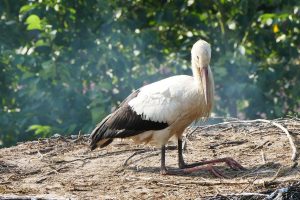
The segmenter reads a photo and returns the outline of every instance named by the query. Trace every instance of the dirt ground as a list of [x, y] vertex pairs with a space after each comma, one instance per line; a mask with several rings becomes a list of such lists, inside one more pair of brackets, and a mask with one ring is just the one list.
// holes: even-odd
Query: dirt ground
[[[187, 162], [226, 157], [232, 157], [248, 169], [244, 171], [236, 171], [223, 164], [218, 164], [214, 166], [230, 178], [218, 178], [206, 171], [197, 172], [179, 176], [160, 175], [160, 153], [159, 149], [144, 145], [136, 145], [128, 140], [115, 140], [113, 144], [103, 149], [97, 149], [91, 152], [87, 145], [88, 141], [87, 136], [74, 136], [64, 137], [58, 136], [47, 139], [22, 143], [14, 147], [0, 149], [0, 199], [264, 199], [282, 195], [283, 199], [300, 199], [300, 169], [297, 164], [298, 156], [292, 161], [292, 147], [286, 133], [280, 128], [273, 124], [259, 121], [238, 122], [222, 123], [214, 125], [191, 127], [186, 130], [185, 147], [184, 155]], [[300, 145], [300, 119], [278, 119], [272, 122], [281, 125], [287, 129], [296, 148], [294, 153], [298, 153]], [[177, 152], [175, 143], [170, 143], [167, 150], [166, 163], [169, 168], [177, 168]]]

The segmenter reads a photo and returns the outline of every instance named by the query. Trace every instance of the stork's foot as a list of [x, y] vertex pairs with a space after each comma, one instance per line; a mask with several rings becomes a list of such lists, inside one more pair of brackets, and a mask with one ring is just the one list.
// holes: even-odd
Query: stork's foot
[[232, 158], [230, 157], [225, 157], [227, 158], [216, 159], [217, 162], [225, 162], [231, 169], [238, 170], [246, 170], [246, 168], [242, 166], [242, 165]]
[[162, 168], [160, 173], [163, 175], [179, 175], [188, 174], [190, 173], [204, 170], [209, 171], [209, 172], [217, 177], [222, 178], [228, 178], [227, 176], [223, 174], [217, 169], [212, 165], [208, 164], [210, 165], [204, 166], [196, 166], [187, 168], [179, 169], [170, 169]]
[[180, 163], [179, 164], [180, 168], [192, 168], [198, 166], [209, 164], [214, 164], [223, 162], [228, 165], [231, 169], [238, 170], [246, 170], [246, 168], [244, 167], [232, 158], [230, 157], [225, 157], [227, 158], [222, 158], [218, 159], [203, 161], [190, 164]]

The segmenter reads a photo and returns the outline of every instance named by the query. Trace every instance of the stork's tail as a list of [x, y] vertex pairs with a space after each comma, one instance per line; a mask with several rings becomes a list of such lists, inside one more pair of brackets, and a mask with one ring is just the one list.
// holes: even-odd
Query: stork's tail
[[104, 135], [108, 128], [105, 123], [110, 117], [112, 115], [109, 115], [103, 119], [92, 132], [90, 136], [90, 141], [91, 139], [90, 146], [91, 150], [93, 150], [99, 146], [101, 148], [102, 148], [110, 144], [113, 140], [113, 138], [103, 138]]

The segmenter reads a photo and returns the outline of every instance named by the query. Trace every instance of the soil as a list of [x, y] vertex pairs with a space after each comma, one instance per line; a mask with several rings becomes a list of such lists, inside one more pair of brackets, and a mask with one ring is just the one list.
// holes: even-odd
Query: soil
[[[244, 166], [246, 170], [240, 171], [234, 170], [222, 163], [213, 165], [229, 178], [219, 178], [205, 170], [189, 174], [177, 175], [160, 175], [160, 149], [145, 145], [137, 145], [128, 140], [116, 140], [109, 146], [103, 149], [89, 150], [88, 145], [88, 136], [83, 135], [63, 137], [59, 136], [22, 143], [13, 147], [0, 149], [0, 199], [249, 199], [263, 199], [267, 197], [277, 197], [281, 195], [283, 199], [300, 199], [300, 177], [299, 166], [297, 165], [298, 155], [292, 160], [292, 147], [286, 133], [281, 129], [270, 123], [253, 121], [222, 123], [215, 125], [197, 126], [189, 127], [186, 131], [184, 156], [187, 163], [203, 160], [228, 157], [233, 158]], [[271, 121], [281, 125], [286, 128], [291, 136], [298, 154], [300, 143], [300, 119], [282, 119]], [[171, 141], [167, 148], [166, 161], [168, 168], [178, 168], [176, 143]]]

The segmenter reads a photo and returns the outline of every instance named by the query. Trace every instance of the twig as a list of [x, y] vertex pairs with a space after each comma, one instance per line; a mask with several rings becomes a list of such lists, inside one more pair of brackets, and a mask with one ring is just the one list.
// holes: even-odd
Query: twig
[[271, 141], [268, 140], [266, 141], [260, 145], [251, 150], [251, 152], [252, 152], [263, 147], [263, 146], [269, 142]]
[[40, 159], [43, 159], [44, 157], [42, 153], [38, 150], [37, 152], [39, 156]]
[[40, 179], [35, 182], [36, 183], [41, 183], [48, 179], [47, 177], [44, 177]]
[[276, 199], [280, 199], [276, 197], [278, 197], [284, 193], [287, 193], [290, 188], [288, 187], [279, 189], [276, 190], [265, 198], [267, 200]]
[[82, 138], [83, 140], [83, 137], [81, 133], [81, 130], [80, 130], [76, 139], [72, 140], [73, 143], [75, 143], [81, 140]]
[[[156, 148], [154, 149], [142, 149], [139, 151], [135, 152], [127, 158], [123, 164], [123, 167], [128, 165], [128, 161], [134, 157], [134, 156], [145, 153], [151, 151], [153, 151], [151, 152], [155, 154], [154, 155], [158, 154], [160, 153], [160, 149], [156, 149]], [[176, 150], [177, 148], [177, 146], [173, 146], [174, 145], [170, 146], [168, 146], [167, 145], [166, 150]]]
[[0, 196], [1, 200], [30, 200], [34, 199], [43, 200], [49, 200], [49, 198], [46, 198], [34, 196], [12, 196], [8, 195], [6, 196]]
[[[278, 123], [273, 121], [262, 119], [257, 119], [253, 120], [240, 120], [236, 121], [224, 122], [212, 125], [206, 126], [200, 129], [199, 132], [210, 128], [219, 126], [231, 124], [238, 123], [255, 123], [259, 122], [268, 123], [273, 125], [281, 129], [286, 135], [287, 136], [292, 149], [292, 154], [291, 159], [294, 163], [295, 162], [298, 156], [298, 154], [297, 149], [295, 145], [294, 140], [290, 134], [288, 130]], [[193, 134], [196, 130], [196, 129], [189, 133], [188, 133], [186, 137], [188, 137]]]
[[6, 181], [4, 182], [0, 182], [0, 185], [6, 185], [12, 183], [10, 181]]
[[[251, 184], [251, 182], [247, 181], [240, 181], [228, 180], [230, 181], [225, 180], [215, 181], [211, 180], [205, 181], [187, 181], [181, 182], [169, 181], [165, 182], [160, 180], [161, 181], [155, 180], [151, 181], [156, 183], [158, 183], [157, 182], [170, 184], [177, 185], [195, 185], [193, 184], [204, 186], [221, 185], [238, 185]], [[262, 183], [263, 182], [259, 180], [257, 181], [252, 182], [252, 184], [257, 185], [261, 185]]]
[[188, 187], [182, 186], [179, 184], [173, 184], [161, 182], [157, 182], [157, 185], [171, 187], [173, 187], [171, 188], [176, 187], [185, 188], [185, 189]]
[[132, 155], [127, 158], [123, 164], [123, 167], [128, 165], [128, 161], [135, 156], [146, 152], [151, 151], [148, 149], [142, 149], [142, 150], [134, 152]]
[[225, 132], [229, 130], [234, 128], [235, 127], [231, 126], [220, 130], [221, 132]]
[[33, 175], [41, 173], [41, 170], [40, 169], [36, 169], [38, 170], [28, 172], [20, 175], [25, 176]]
[[251, 180], [251, 183], [250, 183], [240, 191], [240, 193], [244, 193], [245, 190], [249, 188], [250, 185], [253, 185], [254, 181], [256, 181], [258, 177], [258, 173], [252, 182]]
[[270, 181], [273, 181], [280, 176], [280, 174], [282, 171], [283, 167], [281, 166], [277, 171]]
[[69, 190], [71, 191], [91, 191], [92, 189], [79, 188], [74, 186], [74, 187]]
[[257, 193], [248, 193], [244, 192], [246, 193], [231, 194], [227, 194], [223, 196], [264, 196], [262, 197], [269, 196], [267, 194]]
[[236, 145], [240, 145], [249, 142], [246, 140], [241, 140], [237, 141], [228, 141], [217, 144], [210, 145], [209, 148], [214, 148], [218, 146], [227, 146], [232, 145], [232, 146]]
[[268, 196], [267, 194], [257, 193], [244, 193], [232, 194], [228, 193], [230, 194], [219, 194], [212, 196], [206, 196], [205, 200], [206, 199], [211, 200], [229, 199], [227, 200], [238, 199], [262, 199], [260, 198], [265, 197], [264, 199]]
[[194, 130], [193, 130], [190, 132], [186, 134], [186, 138], [187, 138], [192, 135], [193, 135], [194, 132], [197, 131], [197, 130], [199, 127], [200, 126], [196, 127], [195, 126]]
[[261, 151], [261, 153], [263, 164], [266, 164], [266, 160], [265, 156], [264, 151]]

